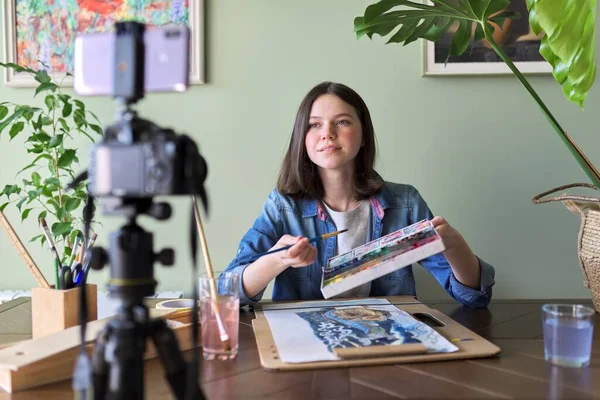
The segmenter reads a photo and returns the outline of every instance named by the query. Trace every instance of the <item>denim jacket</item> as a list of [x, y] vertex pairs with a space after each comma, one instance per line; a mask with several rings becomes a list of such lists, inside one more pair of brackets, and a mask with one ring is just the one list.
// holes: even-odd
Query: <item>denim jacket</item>
[[[241, 279], [247, 264], [240, 262], [248, 257], [269, 250], [285, 234], [296, 236], [313, 237], [335, 231], [336, 227], [319, 200], [297, 200], [273, 190], [265, 202], [261, 213], [241, 240], [236, 257], [224, 270], [239, 273], [241, 305], [254, 304], [262, 298], [265, 289], [250, 299], [245, 292]], [[433, 215], [421, 195], [413, 186], [386, 182], [383, 188], [376, 194], [370, 198], [371, 214], [371, 221], [368, 233], [368, 242], [424, 219], [432, 219]], [[273, 301], [324, 299], [320, 289], [322, 270], [329, 258], [335, 256], [337, 237], [332, 237], [312, 244], [317, 248], [317, 258], [314, 263], [306, 267], [295, 268], [289, 267], [275, 278], [272, 296]], [[491, 300], [495, 271], [492, 266], [479, 258], [481, 282], [479, 290], [465, 286], [456, 279], [449, 264], [442, 253], [422, 260], [418, 263], [432, 274], [449, 295], [464, 305], [475, 308], [482, 308], [487, 306]], [[412, 266], [407, 266], [372, 281], [371, 285], [370, 296], [416, 295]]]

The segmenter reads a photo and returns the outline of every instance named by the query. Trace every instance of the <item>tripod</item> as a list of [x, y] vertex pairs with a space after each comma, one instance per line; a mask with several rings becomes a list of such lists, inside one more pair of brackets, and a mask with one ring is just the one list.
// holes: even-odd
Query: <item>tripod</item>
[[[93, 247], [91, 264], [94, 269], [101, 269], [110, 258], [111, 277], [108, 283], [109, 293], [119, 300], [119, 308], [117, 316], [109, 321], [97, 337], [92, 360], [94, 391], [94, 399], [144, 399], [144, 390], [143, 357], [148, 337], [152, 339], [165, 370], [167, 380], [175, 397], [181, 400], [187, 395], [194, 399], [205, 399], [197, 382], [197, 376], [190, 377], [190, 371], [194, 371], [193, 365], [185, 362], [174, 333], [162, 319], [150, 319], [148, 309], [143, 303], [144, 296], [153, 295], [157, 283], [153, 276], [153, 263], [157, 261], [166, 266], [172, 265], [174, 261], [174, 251], [166, 248], [156, 255], [153, 251], [153, 235], [138, 225], [135, 220], [138, 213], [144, 212], [158, 219], [166, 219], [170, 216], [171, 208], [167, 203], [153, 204], [151, 199], [131, 199], [125, 202], [125, 207], [129, 209], [130, 221], [119, 230], [110, 234], [109, 241], [109, 252], [100, 247]], [[186, 388], [186, 382], [192, 382], [192, 378], [194, 383], [192, 387]]]

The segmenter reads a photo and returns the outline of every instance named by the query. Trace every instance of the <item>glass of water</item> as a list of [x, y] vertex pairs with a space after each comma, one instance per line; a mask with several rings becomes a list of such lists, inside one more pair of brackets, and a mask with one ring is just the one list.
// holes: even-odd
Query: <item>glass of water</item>
[[545, 354], [546, 360], [553, 364], [566, 367], [585, 367], [589, 365], [591, 352], [595, 311], [592, 308], [581, 305], [573, 304], [544, 304], [542, 308], [543, 330]]

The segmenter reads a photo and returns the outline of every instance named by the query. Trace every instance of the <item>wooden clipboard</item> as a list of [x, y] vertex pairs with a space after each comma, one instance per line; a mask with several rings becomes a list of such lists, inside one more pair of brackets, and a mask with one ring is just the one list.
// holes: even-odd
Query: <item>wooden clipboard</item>
[[[283, 371], [375, 365], [425, 362], [477, 358], [490, 357], [499, 353], [502, 349], [440, 312], [427, 306], [410, 296], [394, 296], [385, 298], [395, 307], [416, 317], [424, 315], [444, 325], [439, 327], [432, 326], [435, 330], [459, 348], [457, 352], [447, 353], [426, 353], [416, 348], [400, 348], [411, 345], [389, 346], [377, 346], [382, 351], [374, 351], [368, 347], [363, 348], [363, 353], [352, 354], [349, 358], [343, 358], [339, 360], [301, 363], [285, 363], [281, 361], [269, 324], [260, 305], [255, 306], [255, 313], [256, 317], [252, 322], [262, 367], [269, 370], [279, 370]], [[295, 302], [286, 302], [287, 309]], [[398, 349], [382, 349], [385, 347], [395, 347]], [[452, 339], [463, 339], [463, 341], [452, 341]]]

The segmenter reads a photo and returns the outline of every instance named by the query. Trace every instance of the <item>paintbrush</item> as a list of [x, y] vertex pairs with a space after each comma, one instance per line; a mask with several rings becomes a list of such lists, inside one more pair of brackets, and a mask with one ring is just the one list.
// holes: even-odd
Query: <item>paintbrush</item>
[[[242, 263], [250, 263], [263, 256], [275, 253], [286, 250], [294, 246], [292, 245], [288, 245], [277, 249], [249, 256], [241, 260]], [[347, 231], [349, 229], [345, 229], [333, 232], [314, 237], [309, 239], [309, 243], [315, 242], [319, 240], [323, 240], [332, 237], [336, 236]]]
[[40, 218], [40, 222], [42, 226], [43, 231], [54, 257], [55, 275], [56, 282], [55, 289], [59, 289], [59, 270], [61, 266], [60, 257], [56, 248], [51, 234], [48, 226], [44, 218]]
[[218, 293], [215, 282], [211, 261], [201, 219], [200, 211], [198, 207], [196, 197], [192, 195], [194, 208], [194, 213], [198, 231], [200, 236], [201, 244], [205, 261], [207, 273], [208, 274], [211, 293], [211, 305], [215, 316], [219, 331], [221, 341], [223, 345], [223, 349], [227, 352], [231, 350], [230, 340], [223, 323], [218, 307]]

